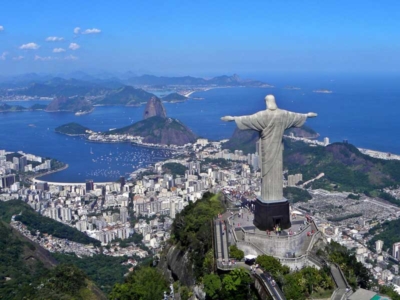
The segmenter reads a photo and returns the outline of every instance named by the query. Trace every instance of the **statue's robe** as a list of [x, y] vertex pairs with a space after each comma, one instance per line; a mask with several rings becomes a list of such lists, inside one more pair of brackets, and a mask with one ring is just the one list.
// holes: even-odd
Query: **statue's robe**
[[282, 139], [285, 130], [292, 127], [299, 127], [303, 125], [307, 118], [307, 114], [303, 114], [286, 111], [286, 110], [277, 109], [275, 110], [269, 110], [261, 111], [252, 115], [239, 117], [235, 117], [235, 121], [239, 129], [244, 130], [250, 129], [259, 131], [260, 137], [260, 152], [262, 177], [261, 200], [265, 202], [272, 201], [278, 201], [283, 200], [283, 143]]

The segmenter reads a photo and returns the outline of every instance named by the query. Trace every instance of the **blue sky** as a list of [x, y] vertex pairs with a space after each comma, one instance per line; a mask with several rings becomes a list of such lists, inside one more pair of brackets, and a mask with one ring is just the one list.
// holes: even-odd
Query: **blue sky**
[[[400, 69], [400, 1], [392, 1], [205, 1], [91, 1], [3, 0], [0, 11], [0, 74], [4, 75], [31, 72], [68, 72], [78, 70], [89, 71], [104, 70], [121, 72], [141, 70], [155, 74], [174, 75], [207, 75], [228, 73], [283, 72], [395, 72]], [[49, 37], [63, 38], [61, 41], [45, 41]], [[80, 31], [73, 32], [78, 26]]]

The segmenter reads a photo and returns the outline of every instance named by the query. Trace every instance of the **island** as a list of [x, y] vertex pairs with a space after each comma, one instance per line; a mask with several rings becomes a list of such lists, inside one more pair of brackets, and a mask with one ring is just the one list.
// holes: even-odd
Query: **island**
[[186, 97], [178, 93], [172, 93], [164, 97], [162, 97], [162, 100], [166, 102], [174, 103], [183, 102], [189, 99]]
[[326, 89], [320, 89], [316, 90], [313, 90], [314, 93], [321, 93], [328, 94], [333, 93], [333, 91]]
[[301, 90], [301, 88], [300, 87], [290, 86], [285, 86], [284, 89], [289, 90]]
[[0, 112], [14, 112], [31, 111], [42, 110], [46, 108], [47, 106], [48, 105], [36, 104], [35, 104], [30, 107], [25, 107], [18, 105], [10, 105], [6, 103], [0, 103]]
[[87, 135], [90, 131], [90, 129], [79, 124], [74, 122], [72, 122], [60, 126], [56, 128], [55, 127], [55, 132], [71, 136], [78, 136]]

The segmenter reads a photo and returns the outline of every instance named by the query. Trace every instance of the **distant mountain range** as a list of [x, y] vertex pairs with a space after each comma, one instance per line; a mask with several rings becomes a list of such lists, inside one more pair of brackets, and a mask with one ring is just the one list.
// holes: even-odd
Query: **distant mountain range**
[[194, 87], [217, 86], [250, 86], [254, 87], [271, 86], [263, 82], [252, 80], [242, 80], [239, 76], [235, 74], [231, 76], [223, 75], [208, 79], [188, 76], [178, 77], [171, 77], [147, 75], [136, 76], [133, 72], [113, 76], [110, 74], [98, 74], [95, 76], [87, 74], [83, 72], [75, 72], [67, 75], [60, 74], [56, 76], [46, 74], [44, 75], [32, 73], [10, 77], [0, 77], [0, 89], [6, 89], [2, 93], [42, 97], [84, 95], [102, 94], [110, 90], [115, 90], [127, 85], [138, 87], [149, 87], [186, 86]]

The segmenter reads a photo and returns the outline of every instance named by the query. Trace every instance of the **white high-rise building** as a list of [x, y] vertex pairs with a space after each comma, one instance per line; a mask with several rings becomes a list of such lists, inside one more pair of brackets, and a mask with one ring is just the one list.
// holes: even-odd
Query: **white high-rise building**
[[328, 137], [325, 137], [324, 140], [324, 146], [326, 146], [330, 144], [330, 141]]
[[400, 242], [396, 242], [398, 243], [394, 243], [392, 247], [392, 256], [397, 259], [399, 260], [400, 258]]
[[61, 209], [61, 217], [63, 221], [71, 221], [72, 217], [71, 209], [66, 207]]
[[58, 220], [59, 218], [58, 208], [50, 208], [49, 211], [49, 216], [51, 219]]
[[123, 223], [127, 222], [128, 216], [128, 211], [126, 207], [121, 207], [120, 210], [120, 219], [122, 223]]
[[376, 249], [376, 251], [379, 255], [382, 251], [383, 245], [383, 241], [381, 240], [377, 240], [375, 243]]

